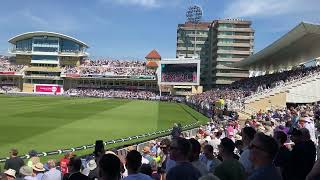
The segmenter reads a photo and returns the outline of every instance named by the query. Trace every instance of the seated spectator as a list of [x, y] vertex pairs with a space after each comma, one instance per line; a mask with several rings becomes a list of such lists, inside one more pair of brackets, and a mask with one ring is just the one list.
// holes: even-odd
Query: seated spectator
[[151, 177], [144, 174], [138, 172], [140, 167], [141, 167], [142, 158], [141, 154], [137, 151], [135, 150], [129, 151], [126, 157], [126, 165], [125, 165], [128, 171], [128, 176], [122, 179], [125, 180], [152, 180]]
[[243, 166], [239, 163], [239, 161], [234, 158], [234, 153], [235, 145], [233, 141], [231, 139], [227, 138], [223, 138], [220, 145], [219, 146], [219, 155], [221, 155], [223, 162], [215, 168], [214, 174], [222, 180], [244, 180], [245, 178], [245, 170]]
[[280, 173], [275, 166], [274, 167], [273, 161], [279, 149], [279, 147], [275, 139], [262, 133], [257, 133], [251, 143], [249, 147], [250, 151], [250, 159], [255, 169], [252, 173], [248, 178], [248, 180], [282, 180], [282, 177]]
[[87, 166], [89, 170], [88, 176], [89, 180], [93, 180], [98, 179], [99, 175], [98, 177], [98, 170], [97, 165], [94, 159], [92, 159], [88, 162]]
[[102, 180], [119, 180], [120, 178], [120, 173], [121, 169], [120, 167], [121, 165], [120, 160], [116, 155], [112, 154], [105, 154], [100, 158], [99, 165], [99, 176], [101, 179]]
[[[19, 176], [21, 177], [16, 179], [19, 180], [17, 179], [22, 180], [37, 180], [37, 178], [32, 175], [34, 175], [33, 173], [33, 169], [31, 167], [27, 166], [22, 166], [19, 171]], [[58, 180], [61, 180], [61, 176], [60, 179]]]
[[16, 171], [13, 169], [9, 169], [5, 171], [4, 174], [6, 179], [4, 180], [12, 180], [16, 179]]
[[80, 171], [82, 163], [80, 158], [78, 157], [72, 157], [72, 159], [71, 157], [68, 165], [69, 173], [68, 173], [63, 176], [63, 180], [88, 180], [88, 177], [82, 174]]
[[43, 164], [39, 162], [37, 163], [36, 164], [32, 166], [33, 172], [34, 173], [37, 180], [42, 180], [42, 178], [44, 174], [45, 169]]
[[188, 180], [198, 180], [198, 178], [202, 176], [198, 169], [195, 168], [189, 161], [189, 155], [191, 151], [191, 146], [190, 142], [186, 139], [178, 137], [178, 138], [173, 139], [170, 146], [170, 158], [175, 161], [177, 162], [176, 166], [170, 169], [166, 176], [166, 180], [179, 180], [183, 179]]
[[47, 164], [48, 164], [49, 171], [45, 172], [42, 178], [42, 180], [60, 180], [62, 179], [62, 175], [61, 170], [60, 172], [57, 168], [56, 170], [56, 164], [54, 160], [48, 160]]
[[72, 152], [67, 152], [66, 154], [65, 152], [64, 159], [63, 157], [60, 161], [60, 167], [62, 174], [63, 175], [64, 175], [69, 172], [68, 165], [70, 161], [70, 158], [74, 156], [73, 155]]

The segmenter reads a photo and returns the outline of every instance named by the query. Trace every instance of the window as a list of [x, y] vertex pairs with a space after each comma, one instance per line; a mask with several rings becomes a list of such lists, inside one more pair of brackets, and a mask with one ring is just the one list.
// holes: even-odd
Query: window
[[51, 61], [57, 61], [58, 59], [58, 57], [56, 56], [40, 55], [33, 55], [32, 58], [32, 60], [36, 60]]

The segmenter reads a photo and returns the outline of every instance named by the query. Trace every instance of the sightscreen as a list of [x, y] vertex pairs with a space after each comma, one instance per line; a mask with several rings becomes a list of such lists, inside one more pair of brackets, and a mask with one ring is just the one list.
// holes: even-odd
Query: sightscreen
[[161, 67], [161, 82], [180, 83], [197, 83], [197, 63], [186, 63], [184, 64], [162, 64]]

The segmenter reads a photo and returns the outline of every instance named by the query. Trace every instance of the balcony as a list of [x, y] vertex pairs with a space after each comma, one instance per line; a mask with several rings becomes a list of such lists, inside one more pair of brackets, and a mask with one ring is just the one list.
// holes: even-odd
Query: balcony
[[34, 51], [26, 49], [17, 49], [14, 47], [7, 50], [10, 54], [21, 55], [44, 55], [67, 56], [71, 56], [80, 57], [87, 56], [90, 55], [86, 52], [80, 51], [76, 51], [58, 52], [46, 52]]
[[243, 59], [245, 58], [217, 58], [216, 61], [219, 62], [238, 62], [242, 60]]
[[245, 51], [231, 50], [217, 50], [217, 53], [220, 54], [232, 54], [247, 55], [251, 55], [252, 51]]
[[244, 39], [246, 40], [251, 39], [249, 40], [254, 39], [254, 36], [250, 36], [236, 35], [218, 35], [218, 39]]
[[[194, 47], [187, 47], [189, 48], [183, 47], [177, 47], [177, 51], [186, 50], [190, 51], [194, 51]], [[197, 46], [196, 51], [200, 51], [203, 49], [198, 47]], [[183, 53], [182, 52], [182, 54], [183, 54]]]
[[237, 47], [252, 47], [253, 45], [253, 43], [226, 43], [220, 42], [216, 44], [218, 45], [216, 46], [222, 46]]
[[246, 72], [242, 73], [216, 73], [216, 76], [219, 77], [235, 77], [244, 78], [248, 78], [249, 77], [249, 73], [244, 73]]
[[[202, 41], [198, 40], [197, 41], [196, 40], [197, 44], [205, 44], [206, 41]], [[185, 44], [186, 42], [181, 40], [179, 40], [178, 39], [177, 44]], [[190, 41], [186, 41], [189, 43], [194, 44], [195, 41], [193, 40], [188, 40]]]
[[224, 31], [239, 32], [254, 32], [254, 30], [250, 28], [232, 28], [224, 27], [220, 27], [219, 26], [218, 31]]

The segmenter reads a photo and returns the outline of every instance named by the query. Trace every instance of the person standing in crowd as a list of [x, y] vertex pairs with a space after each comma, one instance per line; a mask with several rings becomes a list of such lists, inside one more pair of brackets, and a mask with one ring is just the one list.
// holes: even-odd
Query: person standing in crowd
[[243, 166], [239, 163], [239, 161], [234, 158], [234, 152], [235, 146], [234, 142], [230, 139], [226, 137], [221, 140], [221, 143], [218, 148], [219, 148], [219, 155], [223, 158], [223, 162], [215, 168], [214, 174], [222, 180], [244, 180], [245, 178], [245, 170]]
[[20, 168], [24, 165], [24, 161], [19, 157], [18, 156], [18, 150], [13, 148], [13, 149], [10, 150], [9, 155], [10, 153], [9, 159], [7, 159], [4, 166], [4, 170], [7, 170], [12, 169], [16, 171], [14, 172], [19, 172]]
[[288, 169], [285, 173], [289, 175], [288, 179], [293, 180], [304, 180], [308, 174], [311, 170], [314, 164], [316, 156], [316, 149], [314, 144], [310, 139], [310, 135], [307, 134], [309, 133], [307, 129], [293, 129], [291, 135], [291, 139], [295, 144], [292, 149], [289, 160], [288, 165]]
[[63, 176], [63, 180], [88, 180], [88, 177], [82, 174], [80, 171], [82, 163], [80, 158], [78, 157], [73, 157], [71, 158], [70, 159], [70, 160], [68, 164], [69, 173], [68, 173]]
[[160, 143], [160, 148], [163, 154], [163, 157], [160, 159], [162, 159], [161, 168], [162, 173], [168, 173], [170, 169], [176, 165], [176, 162], [170, 158], [170, 151], [169, 153], [170, 147], [170, 143], [171, 143], [169, 139], [165, 138], [167, 139], [163, 139]]
[[249, 157], [253, 164], [255, 169], [254, 170], [247, 180], [282, 180], [282, 177], [280, 173], [276, 167], [274, 166], [273, 161], [279, 149], [279, 148], [278, 144], [275, 139], [262, 133], [257, 133], [251, 143], [249, 147], [250, 151], [250, 155]]
[[36, 155], [38, 154], [35, 150], [31, 150], [29, 153], [30, 158], [27, 163], [28, 166], [31, 167], [37, 163], [40, 162], [40, 158]]
[[280, 168], [283, 180], [289, 180], [288, 178], [288, 174], [285, 173], [289, 173], [287, 169], [289, 165], [290, 152], [288, 148], [285, 145], [286, 140], [287, 142], [287, 134], [286, 134], [282, 131], [277, 131], [274, 133], [274, 137], [278, 144], [280, 148], [274, 160], [274, 162], [275, 166]]
[[135, 150], [129, 151], [126, 157], [126, 165], [125, 165], [128, 171], [128, 176], [122, 179], [125, 180], [152, 180], [151, 177], [144, 174], [138, 172], [140, 167], [141, 167], [142, 163], [142, 158], [141, 154], [137, 151]]
[[249, 148], [248, 148], [252, 140], [253, 140], [256, 133], [256, 130], [252, 127], [248, 126], [250, 127], [245, 127], [243, 128], [241, 133], [242, 137], [242, 139], [244, 146], [243, 151], [240, 157], [239, 161], [243, 166], [245, 169], [246, 175], [248, 176], [252, 173], [253, 169], [253, 167], [252, 163], [249, 158], [250, 151]]
[[320, 159], [318, 159], [315, 163], [312, 169], [308, 175], [307, 174], [306, 180], [316, 180], [320, 179]]
[[216, 158], [213, 154], [214, 153], [213, 151], [213, 147], [210, 145], [205, 145], [203, 149], [203, 153], [205, 157], [203, 161], [203, 162], [206, 166], [208, 171], [212, 173], [213, 173], [216, 167], [221, 164], [221, 161]]
[[201, 152], [201, 146], [199, 142], [196, 139], [192, 138], [188, 140], [190, 141], [191, 147], [191, 152], [189, 156], [189, 159], [193, 166], [199, 170], [201, 174], [201, 176], [208, 174], [208, 170], [205, 164], [199, 160], [200, 150]]
[[48, 164], [49, 171], [45, 172], [42, 178], [42, 180], [61, 180], [62, 176], [61, 170], [60, 172], [57, 168], [56, 170], [56, 164], [54, 160], [48, 160], [47, 164]]
[[172, 138], [175, 138], [180, 137], [182, 131], [181, 126], [182, 125], [179, 126], [178, 124], [174, 123], [174, 125], [172, 129], [171, 136], [172, 134]]
[[191, 146], [190, 142], [186, 139], [179, 137], [174, 139], [173, 139], [170, 146], [170, 158], [177, 162], [176, 166], [170, 169], [166, 176], [166, 180], [199, 180], [197, 179], [202, 176], [198, 169], [195, 168], [189, 161], [189, 155], [191, 152]]
[[112, 154], [105, 154], [100, 158], [99, 165], [99, 176], [101, 179], [102, 180], [119, 180], [121, 176], [120, 171], [121, 173], [121, 164], [120, 160], [116, 155]]

